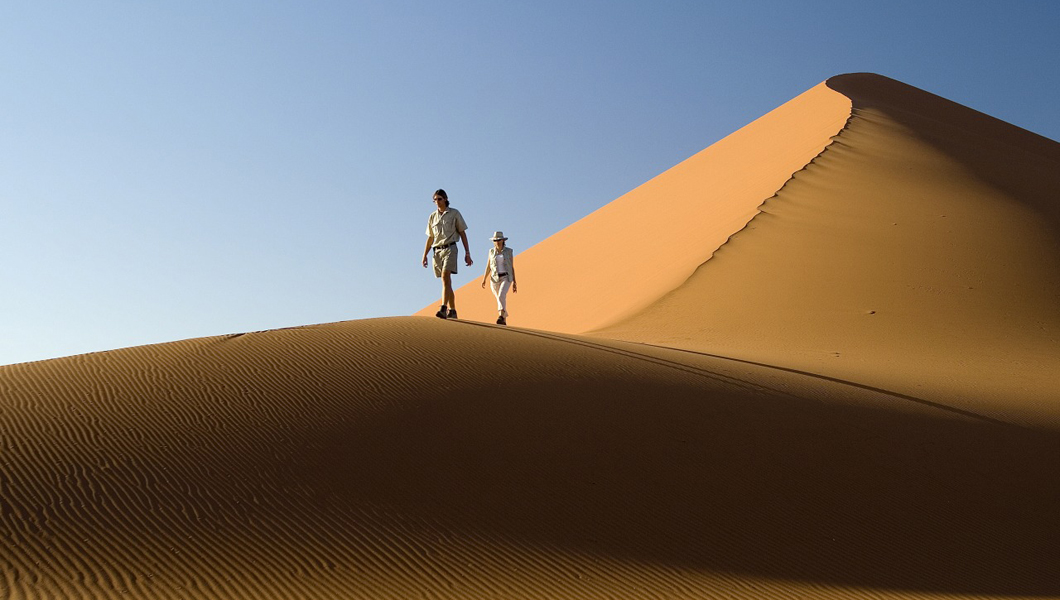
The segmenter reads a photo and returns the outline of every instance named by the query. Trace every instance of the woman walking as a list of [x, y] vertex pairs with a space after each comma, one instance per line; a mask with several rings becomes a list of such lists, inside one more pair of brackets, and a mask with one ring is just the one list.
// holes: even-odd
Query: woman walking
[[506, 318], [508, 314], [506, 308], [506, 297], [510, 286], [512, 292], [517, 293], [517, 286], [514, 266], [513, 251], [505, 245], [506, 238], [501, 231], [496, 231], [491, 239], [494, 243], [494, 247], [490, 249], [486, 269], [480, 286], [485, 289], [487, 277], [490, 281], [491, 289], [497, 299], [498, 315], [496, 323], [500, 325], [506, 325]]

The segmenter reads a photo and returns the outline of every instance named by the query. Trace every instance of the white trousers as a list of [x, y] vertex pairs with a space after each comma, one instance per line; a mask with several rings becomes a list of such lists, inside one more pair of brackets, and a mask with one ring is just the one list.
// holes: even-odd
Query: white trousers
[[504, 277], [497, 281], [490, 280], [491, 288], [497, 300], [497, 308], [501, 315], [507, 317], [506, 304], [506, 297], [512, 282], [508, 277]]

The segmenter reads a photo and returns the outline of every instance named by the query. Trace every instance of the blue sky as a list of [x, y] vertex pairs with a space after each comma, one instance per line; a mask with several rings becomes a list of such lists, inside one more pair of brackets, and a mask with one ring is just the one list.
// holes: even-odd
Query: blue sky
[[[736, 2], [535, 0], [530, 2], [282, 1], [7, 0], [0, 7], [0, 286], [0, 365], [193, 337], [412, 313], [440, 296], [439, 283], [419, 264], [432, 191], [443, 186], [468, 221], [473, 251], [484, 256], [492, 230], [504, 229], [516, 251], [531, 246], [832, 75], [865, 70], [891, 76], [1060, 141], [1059, 1]], [[456, 275], [457, 286], [482, 274], [478, 264]]]

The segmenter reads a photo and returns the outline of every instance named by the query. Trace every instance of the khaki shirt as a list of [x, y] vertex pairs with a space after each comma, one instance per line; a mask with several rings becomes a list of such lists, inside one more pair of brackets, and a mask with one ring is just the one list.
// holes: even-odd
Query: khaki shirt
[[446, 246], [461, 239], [459, 234], [467, 230], [467, 226], [461, 214], [457, 209], [447, 208], [444, 213], [440, 213], [436, 210], [432, 211], [429, 217], [426, 232], [426, 236], [433, 236], [432, 247]]

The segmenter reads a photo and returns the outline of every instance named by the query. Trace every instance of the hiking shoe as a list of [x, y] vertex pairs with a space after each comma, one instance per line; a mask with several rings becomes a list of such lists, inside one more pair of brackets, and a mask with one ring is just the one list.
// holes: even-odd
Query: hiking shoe
[[449, 309], [448, 312], [448, 318], [451, 319], [456, 319], [457, 317], [457, 311], [454, 309]]
[[440, 309], [436, 314], [436, 317], [443, 319], [447, 319], [447, 307], [443, 304]]
[[501, 325], [506, 325], [506, 319], [502, 316], [496, 320], [496, 324]]

